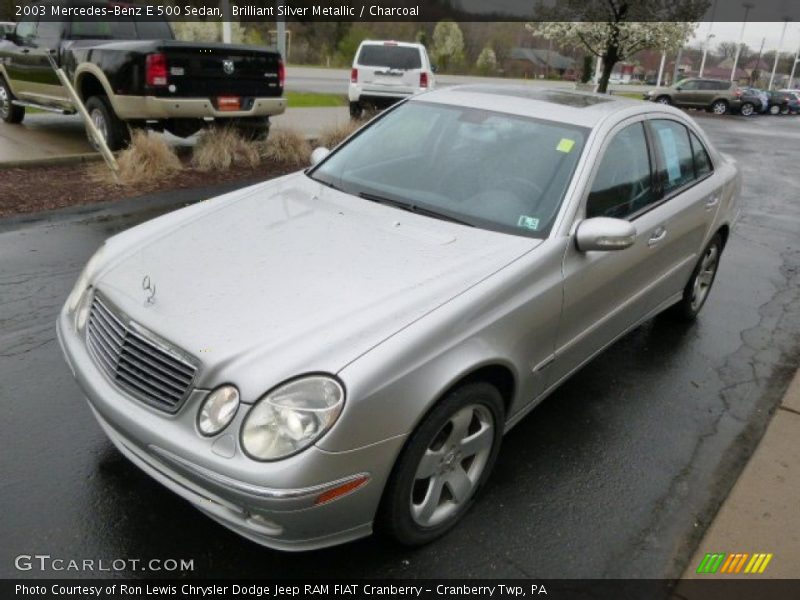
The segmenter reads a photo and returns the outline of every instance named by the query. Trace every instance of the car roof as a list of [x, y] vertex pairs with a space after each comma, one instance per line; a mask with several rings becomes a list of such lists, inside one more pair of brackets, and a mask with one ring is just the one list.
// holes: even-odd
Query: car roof
[[392, 40], [363, 40], [360, 45], [381, 45], [389, 47], [409, 47], [418, 48], [422, 47], [422, 44], [418, 43], [405, 42]]
[[543, 88], [531, 85], [509, 84], [469, 84], [437, 89], [414, 97], [413, 101], [431, 102], [483, 109], [517, 115], [541, 118], [591, 128], [612, 115], [620, 113], [620, 117], [647, 112], [663, 112], [663, 106], [623, 97], [558, 88]]

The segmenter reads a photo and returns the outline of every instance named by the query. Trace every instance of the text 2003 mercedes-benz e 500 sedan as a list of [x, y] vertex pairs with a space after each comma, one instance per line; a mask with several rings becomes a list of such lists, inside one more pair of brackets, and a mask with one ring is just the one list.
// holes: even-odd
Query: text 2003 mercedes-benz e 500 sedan
[[466, 86], [422, 94], [385, 112], [333, 151], [315, 150], [312, 168], [167, 214], [109, 239], [87, 265], [59, 317], [58, 328], [65, 355], [99, 423], [120, 451], [145, 471], [225, 526], [266, 546], [287, 550], [318, 548], [365, 536], [377, 527], [406, 544], [424, 543], [442, 534], [462, 517], [492, 469], [504, 434], [570, 374], [627, 331], [667, 308], [682, 318], [694, 318], [706, 300], [735, 217], [740, 180], [735, 164], [716, 151], [692, 120], [672, 107], [565, 91], [538, 91], [525, 87]]

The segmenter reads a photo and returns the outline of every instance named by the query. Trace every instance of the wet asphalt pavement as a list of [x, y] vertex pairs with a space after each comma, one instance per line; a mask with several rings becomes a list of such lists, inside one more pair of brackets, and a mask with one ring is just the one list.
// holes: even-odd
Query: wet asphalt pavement
[[693, 549], [753, 449], [800, 359], [800, 162], [800, 117], [712, 118], [700, 114], [699, 120], [721, 150], [737, 157], [744, 172], [743, 217], [724, 254], [715, 286], [697, 324], [682, 327], [658, 317], [625, 337], [583, 369], [507, 435], [492, 480], [464, 521], [446, 537], [422, 549], [408, 550], [374, 537], [334, 549], [303, 554], [284, 554], [265, 549], [228, 532], [135, 468], [112, 447], [95, 423], [62, 358], [55, 335], [55, 318], [84, 262], [105, 237], [163, 212], [164, 208], [126, 204], [99, 211], [0, 226], [0, 407], [3, 417], [0, 492], [0, 577], [44, 575], [37, 571], [17, 573], [12, 563], [18, 554], [46, 554], [67, 559], [176, 558], [194, 559], [194, 577], [668, 577], [680, 574]]

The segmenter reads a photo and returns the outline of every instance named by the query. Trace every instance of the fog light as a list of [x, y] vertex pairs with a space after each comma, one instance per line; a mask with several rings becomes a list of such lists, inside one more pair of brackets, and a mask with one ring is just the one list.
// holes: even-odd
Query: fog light
[[224, 429], [232, 420], [238, 408], [240, 400], [238, 390], [229, 384], [218, 388], [211, 392], [203, 403], [198, 414], [197, 425], [200, 432], [207, 436], [215, 435]]

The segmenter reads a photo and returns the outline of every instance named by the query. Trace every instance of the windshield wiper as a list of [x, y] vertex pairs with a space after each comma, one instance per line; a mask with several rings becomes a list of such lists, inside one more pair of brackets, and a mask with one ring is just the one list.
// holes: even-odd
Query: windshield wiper
[[472, 224], [447, 214], [425, 207], [420, 206], [416, 204], [403, 202], [391, 199], [386, 197], [365, 192], [360, 192], [359, 197], [375, 202], [392, 206], [404, 210], [422, 215], [463, 225], [474, 227]]

